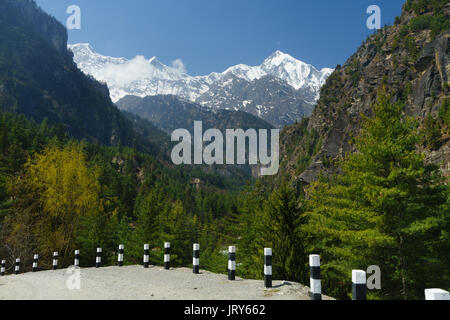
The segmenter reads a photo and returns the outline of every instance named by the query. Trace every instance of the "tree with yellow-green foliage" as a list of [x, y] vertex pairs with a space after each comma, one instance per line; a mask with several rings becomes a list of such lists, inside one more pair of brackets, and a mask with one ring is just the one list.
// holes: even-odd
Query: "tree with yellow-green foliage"
[[[64, 147], [59, 147], [55, 143], [47, 147], [42, 153], [36, 154], [28, 160], [23, 173], [12, 180], [9, 185], [9, 192], [13, 197], [13, 205], [11, 209], [10, 222], [5, 224], [10, 226], [9, 234], [7, 241], [14, 255], [26, 261], [31, 258], [33, 253], [39, 253], [43, 264], [50, 262], [50, 258], [52, 251], [58, 251], [63, 259], [62, 264], [70, 263], [67, 259], [75, 248], [75, 243], [84, 219], [93, 219], [104, 212], [104, 203], [99, 197], [100, 186], [98, 182], [98, 172], [96, 168], [89, 168], [83, 148], [81, 144], [73, 142]], [[95, 226], [84, 226], [87, 228]]]

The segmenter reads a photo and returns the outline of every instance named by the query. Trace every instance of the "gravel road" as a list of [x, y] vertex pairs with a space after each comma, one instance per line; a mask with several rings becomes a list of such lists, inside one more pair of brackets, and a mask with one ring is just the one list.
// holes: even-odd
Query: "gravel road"
[[273, 281], [273, 289], [265, 289], [261, 280], [246, 280], [238, 278], [234, 281], [228, 281], [226, 275], [215, 274], [202, 270], [200, 274], [193, 274], [191, 269], [180, 268], [165, 270], [161, 267], [151, 266], [148, 270], [140, 266], [125, 266], [123, 267], [84, 268], [79, 270], [80, 288], [77, 290], [76, 272], [71, 274], [67, 269], [52, 271], [45, 271], [0, 277], [0, 300], [130, 300], [253, 300], [309, 300], [308, 293], [308, 288], [297, 283], [280, 281]]

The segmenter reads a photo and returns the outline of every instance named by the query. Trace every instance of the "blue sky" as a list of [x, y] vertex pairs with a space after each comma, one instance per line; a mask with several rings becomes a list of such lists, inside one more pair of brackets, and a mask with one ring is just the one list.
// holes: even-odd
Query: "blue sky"
[[214, 71], [221, 72], [230, 66], [241, 63], [252, 65], [258, 65], [275, 50], [280, 50], [319, 68], [332, 67], [344, 63], [373, 30], [367, 30], [366, 21], [369, 16], [366, 12], [368, 5], [378, 5], [381, 9], [382, 25], [393, 23], [395, 16], [400, 15], [404, 0], [125, 0], [36, 0], [39, 6], [63, 23], [67, 20], [66, 8], [70, 5], [78, 5], [81, 9], [81, 30], [69, 30], [69, 43], [89, 42], [100, 54], [133, 58], [137, 55], [143, 55], [147, 57], [157, 56], [159, 60], [168, 65], [176, 59], [181, 59], [190, 75], [203, 75]]

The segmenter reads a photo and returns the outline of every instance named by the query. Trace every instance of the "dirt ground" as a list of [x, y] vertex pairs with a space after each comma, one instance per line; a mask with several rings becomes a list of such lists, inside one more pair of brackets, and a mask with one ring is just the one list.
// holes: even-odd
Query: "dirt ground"
[[[165, 270], [161, 267], [151, 266], [148, 270], [140, 266], [125, 266], [123, 267], [83, 268], [76, 271], [72, 269], [64, 269], [53, 271], [45, 271], [0, 277], [0, 299], [5, 300], [160, 300], [272, 300], [309, 300], [308, 288], [297, 283], [285, 281], [273, 281], [273, 288], [265, 289], [262, 280], [246, 280], [238, 278], [234, 281], [228, 281], [226, 275], [215, 274], [202, 270], [200, 274], [193, 274], [191, 269], [181, 268]], [[325, 295], [322, 299], [328, 299]]]

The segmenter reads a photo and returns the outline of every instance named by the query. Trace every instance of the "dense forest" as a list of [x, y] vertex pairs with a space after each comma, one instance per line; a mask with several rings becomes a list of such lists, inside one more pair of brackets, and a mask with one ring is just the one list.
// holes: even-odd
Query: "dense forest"
[[[27, 70], [22, 81], [5, 80], [13, 94], [0, 95], [0, 150], [0, 258], [7, 259], [7, 270], [11, 272], [15, 258], [21, 258], [25, 272], [31, 270], [33, 254], [40, 254], [40, 269], [50, 269], [52, 251], [60, 252], [60, 265], [65, 268], [73, 263], [75, 249], [81, 250], [80, 267], [94, 266], [96, 247], [103, 247], [103, 265], [116, 265], [118, 244], [125, 244], [125, 264], [142, 264], [143, 244], [151, 244], [150, 264], [163, 265], [164, 242], [171, 242], [171, 261], [173, 266], [190, 266], [192, 262], [192, 243], [201, 243], [200, 268], [219, 273], [227, 272], [227, 245], [237, 245], [237, 276], [262, 280], [264, 247], [273, 247], [273, 277], [277, 279], [309, 283], [308, 254], [321, 254], [322, 263], [323, 293], [339, 299], [351, 298], [351, 269], [366, 269], [371, 265], [381, 266], [382, 289], [369, 292], [369, 299], [423, 299], [423, 289], [435, 287], [450, 290], [450, 215], [449, 184], [438, 165], [426, 160], [426, 153], [443, 141], [442, 136], [448, 133], [450, 113], [447, 84], [435, 100], [439, 106], [437, 115], [421, 123], [407, 113], [408, 93], [385, 84], [376, 92], [376, 98], [370, 106], [370, 115], [362, 114], [359, 133], [351, 138], [352, 151], [337, 159], [323, 159], [323, 163], [338, 170], [322, 173], [311, 184], [293, 178], [283, 162], [280, 175], [246, 182], [245, 178], [193, 166], [173, 166], [165, 153], [166, 149], [155, 146], [165, 138], [141, 119], [130, 114], [117, 116], [117, 132], [123, 126], [123, 133], [111, 144], [109, 127], [83, 136], [83, 130], [76, 127], [77, 113], [65, 124], [57, 122], [64, 114], [23, 115], [21, 99], [35, 91], [26, 89]], [[321, 133], [308, 127], [310, 119], [305, 119], [286, 131], [295, 129], [297, 135], [285, 138], [284, 154], [299, 152], [295, 165], [295, 174], [303, 173], [323, 143]], [[448, 28], [448, 20], [442, 19], [442, 11], [447, 1], [408, 0], [404, 8], [420, 15], [424, 11], [433, 13], [432, 18], [417, 18], [409, 22], [405, 35], [417, 29], [428, 30], [434, 39]], [[317, 108], [322, 108], [323, 99], [329, 99], [331, 86], [342, 77], [359, 79], [358, 71], [337, 69], [322, 91], [323, 97]], [[108, 114], [118, 113], [99, 94], [98, 90], [90, 88], [89, 93], [101, 102]], [[10, 61], [0, 55], [0, 82], [7, 78]], [[70, 98], [68, 104], [56, 110], [77, 109]], [[399, 38], [398, 46], [415, 46], [403, 38]], [[39, 91], [38, 83], [32, 81], [32, 87]], [[134, 146], [136, 136], [141, 140]], [[83, 75], [82, 84], [88, 86]], [[95, 117], [97, 123], [103, 117]]]
[[173, 242], [173, 265], [189, 265], [191, 258], [191, 246], [196, 240], [202, 243], [202, 263], [207, 267], [221, 257], [216, 250], [226, 232], [224, 227], [237, 211], [236, 197], [232, 191], [233, 185], [227, 183], [223, 177], [205, 173], [194, 168], [171, 168], [149, 155], [140, 153], [133, 149], [120, 147], [104, 147], [71, 139], [59, 128], [49, 126], [46, 120], [39, 124], [29, 121], [25, 117], [7, 113], [0, 113], [0, 189], [1, 257], [8, 257], [8, 266], [17, 257], [21, 258], [28, 270], [33, 253], [38, 252], [42, 258], [42, 267], [48, 266], [52, 251], [59, 251], [62, 265], [67, 266], [73, 261], [73, 251], [78, 248], [82, 251], [81, 266], [93, 265], [96, 247], [100, 246], [104, 249], [106, 264], [114, 264], [118, 244], [125, 244], [127, 251], [125, 263], [141, 263], [143, 243], [149, 243], [154, 248], [152, 262], [161, 263], [162, 252], [161, 247], [165, 241]]
[[[39, 252], [42, 258], [41, 268], [50, 267], [52, 251], [59, 250], [62, 266], [72, 264], [74, 249], [81, 249], [81, 266], [94, 266], [96, 246], [103, 247], [106, 265], [115, 265], [118, 244], [126, 244], [125, 264], [141, 264], [143, 243], [151, 244], [151, 264], [163, 264], [163, 242], [172, 242], [173, 266], [187, 266], [191, 265], [192, 243], [201, 243], [201, 266], [215, 272], [226, 272], [226, 245], [238, 245], [238, 276], [261, 279], [264, 247], [272, 247], [274, 251], [274, 277], [307, 283], [309, 276], [308, 253], [320, 252], [323, 262], [324, 293], [339, 298], [348, 298], [351, 286], [351, 270], [357, 268], [365, 269], [370, 265], [379, 265], [383, 271], [382, 290], [371, 292], [371, 298], [421, 298], [425, 287], [449, 287], [450, 213], [449, 190], [437, 166], [425, 163], [423, 155], [415, 152], [415, 145], [422, 136], [414, 120], [402, 116], [402, 103], [390, 104], [388, 93], [381, 93], [374, 109], [375, 117], [365, 119], [361, 136], [354, 138], [358, 152], [342, 160], [342, 172], [335, 176], [321, 177], [317, 182], [298, 190], [285, 181], [271, 192], [261, 179], [241, 192], [231, 192], [214, 186], [214, 179], [186, 168], [173, 169], [166, 167], [153, 158], [129, 148], [99, 146], [70, 139], [61, 131], [43, 122], [39, 125], [12, 114], [2, 113], [0, 119], [0, 189], [1, 257], [7, 257], [10, 269], [14, 258], [21, 257], [26, 270], [30, 269], [33, 254]], [[200, 185], [190, 184], [195, 176], [206, 183]]]

